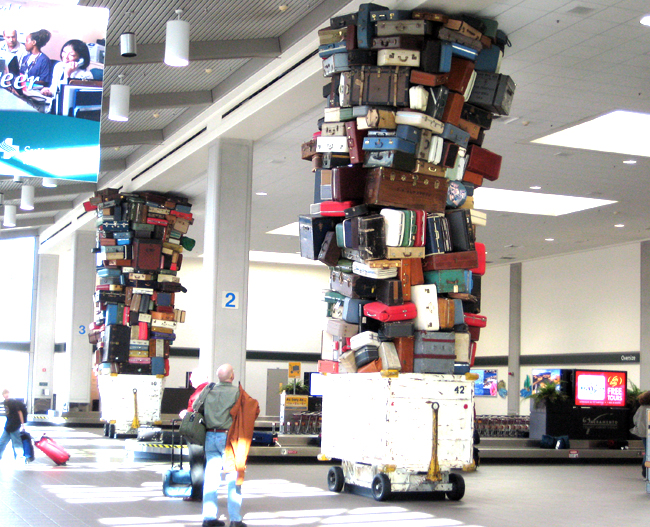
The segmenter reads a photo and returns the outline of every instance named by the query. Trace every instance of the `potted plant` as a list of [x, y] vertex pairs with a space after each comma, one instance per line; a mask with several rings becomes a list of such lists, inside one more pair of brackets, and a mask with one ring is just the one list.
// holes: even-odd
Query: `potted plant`
[[564, 435], [568, 435], [571, 405], [567, 394], [560, 390], [560, 383], [550, 381], [546, 381], [539, 385], [535, 392], [525, 398], [531, 399], [531, 405], [529, 435], [530, 439], [541, 440], [542, 436], [546, 434], [557, 436]]

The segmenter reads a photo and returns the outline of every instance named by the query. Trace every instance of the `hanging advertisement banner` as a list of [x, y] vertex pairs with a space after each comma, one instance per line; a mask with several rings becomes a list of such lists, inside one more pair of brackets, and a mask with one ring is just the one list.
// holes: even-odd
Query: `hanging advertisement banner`
[[13, 2], [0, 0], [0, 14], [2, 21], [0, 47], [0, 175], [29, 177], [47, 177], [79, 181], [96, 182], [98, 177], [100, 153], [100, 123], [104, 70], [104, 56], [108, 14], [108, 9], [57, 5], [53, 2]]

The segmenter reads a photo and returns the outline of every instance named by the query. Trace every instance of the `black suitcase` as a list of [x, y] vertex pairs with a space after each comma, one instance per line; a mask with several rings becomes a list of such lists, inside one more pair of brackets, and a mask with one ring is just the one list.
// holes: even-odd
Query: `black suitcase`
[[366, 345], [359, 349], [354, 352], [355, 362], [358, 368], [360, 368], [379, 358], [378, 346]]
[[379, 214], [370, 214], [372, 215], [358, 217], [359, 247], [360, 257], [364, 260], [382, 259], [386, 256], [385, 233], [384, 218]]
[[381, 328], [378, 333], [380, 339], [391, 339], [401, 337], [412, 337], [414, 334], [414, 323], [411, 321], [400, 321], [396, 322], [389, 322], [383, 323]]
[[107, 362], [128, 363], [131, 331], [129, 326], [115, 324], [106, 326], [105, 330], [103, 354], [102, 362]]
[[172, 420], [172, 437], [171, 460], [171, 468], [164, 473], [163, 478], [163, 494], [168, 497], [190, 497], [192, 492], [192, 484], [190, 470], [183, 470], [182, 447], [182, 437], [178, 433], [180, 450], [180, 462], [178, 466], [174, 466], [174, 454], [175, 446], [173, 438], [175, 437], [174, 430], [174, 425], [180, 422], [177, 420]]

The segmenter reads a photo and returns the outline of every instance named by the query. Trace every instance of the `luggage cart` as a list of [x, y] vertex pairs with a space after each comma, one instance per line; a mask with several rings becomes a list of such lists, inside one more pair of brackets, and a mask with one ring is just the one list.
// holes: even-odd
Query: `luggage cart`
[[335, 374], [327, 376], [323, 400], [323, 412], [322, 459], [340, 459], [342, 463], [329, 469], [327, 476], [328, 489], [340, 493], [348, 484], [369, 489], [375, 500], [382, 501], [399, 492], [443, 492], [450, 500], [461, 500], [466, 492], [463, 476], [452, 469], [472, 470], [473, 466], [473, 382], [466, 376], [434, 374], [403, 374], [387, 377], [377, 374]]

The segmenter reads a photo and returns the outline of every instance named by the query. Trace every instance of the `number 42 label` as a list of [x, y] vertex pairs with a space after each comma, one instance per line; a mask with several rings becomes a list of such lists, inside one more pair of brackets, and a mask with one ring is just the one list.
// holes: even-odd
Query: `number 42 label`
[[240, 296], [238, 292], [226, 291], [222, 291], [222, 308], [231, 309], [239, 309], [239, 300]]

